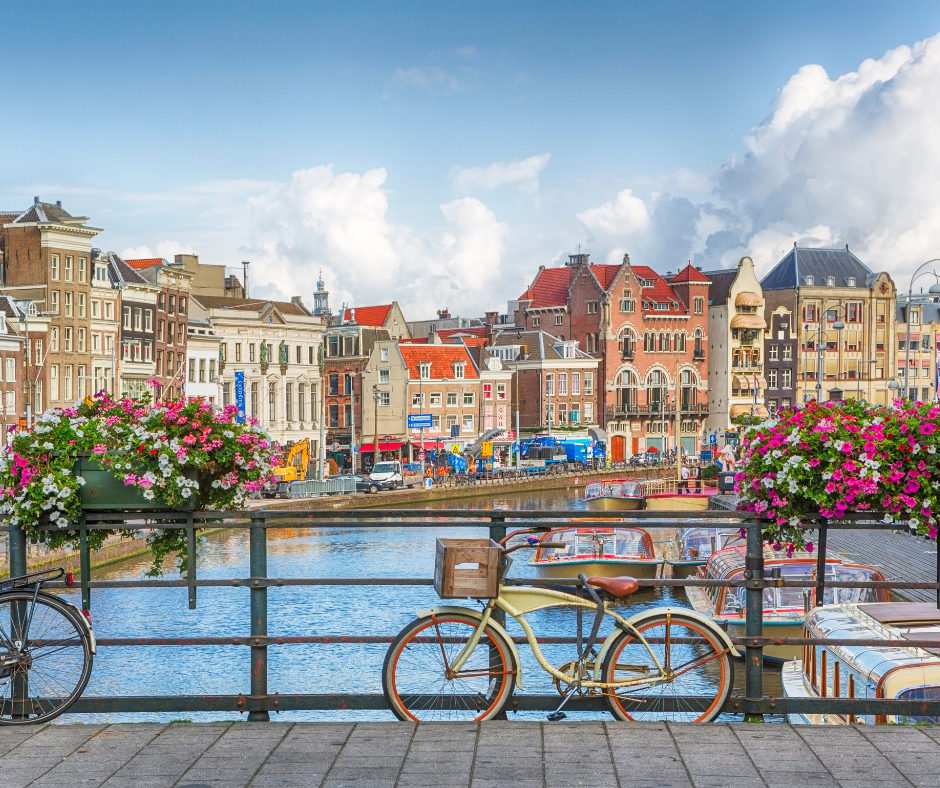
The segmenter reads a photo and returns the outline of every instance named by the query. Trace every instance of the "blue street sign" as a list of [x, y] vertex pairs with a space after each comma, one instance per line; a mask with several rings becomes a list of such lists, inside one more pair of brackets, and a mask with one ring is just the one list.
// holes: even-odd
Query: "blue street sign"
[[450, 437], [455, 438], [460, 436], [460, 425], [455, 424], [450, 426]]
[[235, 373], [235, 397], [238, 410], [237, 417], [237, 422], [244, 422], [246, 417], [245, 402], [245, 374], [242, 370]]
[[408, 429], [430, 429], [432, 426], [432, 414], [419, 414], [417, 415], [408, 415]]
[[709, 435], [709, 443], [713, 445], [717, 443], [716, 438], [716, 433], [715, 435], [714, 433]]

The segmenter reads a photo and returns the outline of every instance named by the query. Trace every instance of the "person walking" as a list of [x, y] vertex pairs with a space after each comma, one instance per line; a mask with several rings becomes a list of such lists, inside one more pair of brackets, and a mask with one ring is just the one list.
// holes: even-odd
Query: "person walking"
[[683, 463], [680, 471], [681, 475], [680, 487], [680, 491], [683, 495], [688, 492], [689, 469], [687, 465]]
[[695, 489], [696, 493], [701, 493], [702, 489], [702, 470], [700, 464], [696, 464], [693, 471], [693, 477], [695, 481]]

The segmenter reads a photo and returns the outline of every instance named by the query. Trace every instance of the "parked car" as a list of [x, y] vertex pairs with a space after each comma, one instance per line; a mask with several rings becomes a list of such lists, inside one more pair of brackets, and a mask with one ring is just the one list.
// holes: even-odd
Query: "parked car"
[[384, 483], [356, 474], [346, 474], [330, 477], [334, 479], [354, 479], [356, 483], [356, 492], [377, 493], [389, 489]]

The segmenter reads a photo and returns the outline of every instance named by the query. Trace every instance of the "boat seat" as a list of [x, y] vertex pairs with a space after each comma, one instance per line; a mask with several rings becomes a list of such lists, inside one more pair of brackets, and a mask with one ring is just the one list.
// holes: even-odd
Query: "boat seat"
[[625, 597], [630, 595], [637, 591], [639, 586], [637, 580], [628, 576], [621, 576], [619, 577], [592, 577], [588, 578], [588, 583], [616, 597]]

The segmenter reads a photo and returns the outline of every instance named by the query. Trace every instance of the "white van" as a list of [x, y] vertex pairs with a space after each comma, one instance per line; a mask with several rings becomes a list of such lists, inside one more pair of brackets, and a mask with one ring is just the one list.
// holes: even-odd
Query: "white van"
[[400, 487], [415, 487], [419, 482], [419, 475], [405, 470], [400, 461], [384, 461], [376, 464], [373, 468], [369, 478], [373, 481], [381, 482], [388, 489], [396, 489]]

